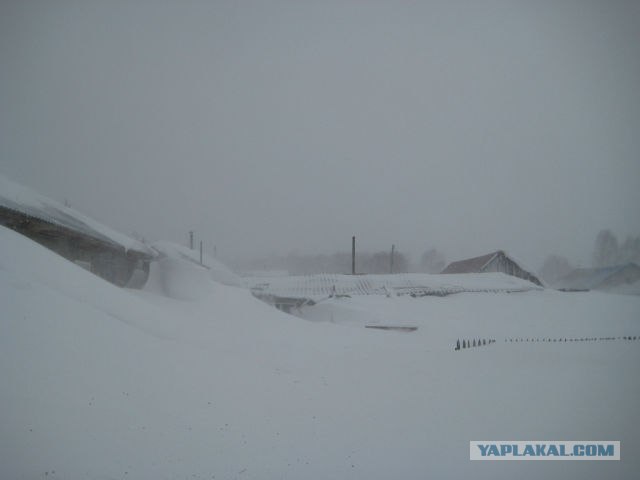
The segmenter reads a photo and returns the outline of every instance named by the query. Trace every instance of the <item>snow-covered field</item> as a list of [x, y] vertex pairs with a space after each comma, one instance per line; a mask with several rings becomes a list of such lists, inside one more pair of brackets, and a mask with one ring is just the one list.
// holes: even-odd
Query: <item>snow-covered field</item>
[[[0, 227], [0, 479], [127, 479], [259, 479], [592, 478], [636, 478], [640, 469], [640, 426], [638, 410], [640, 403], [640, 341], [548, 342], [504, 342], [505, 338], [573, 338], [640, 335], [640, 297], [597, 293], [563, 293], [549, 290], [514, 293], [462, 293], [445, 297], [402, 297], [368, 296], [330, 299], [297, 312], [303, 319], [281, 313], [252, 297], [247, 290], [213, 282], [209, 272], [176, 254], [154, 264], [146, 291], [120, 290], [12, 231]], [[469, 440], [503, 440], [621, 440], [621, 462], [469, 462]], [[455, 352], [452, 347], [457, 339], [496, 338], [495, 344]], [[414, 333], [365, 329], [368, 324], [418, 326]]]

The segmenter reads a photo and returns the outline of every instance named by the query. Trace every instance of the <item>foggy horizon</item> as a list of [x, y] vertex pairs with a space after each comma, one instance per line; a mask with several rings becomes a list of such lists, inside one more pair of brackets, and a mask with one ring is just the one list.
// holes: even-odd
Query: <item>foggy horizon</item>
[[359, 252], [378, 252], [395, 247], [416, 263], [425, 249], [438, 248], [449, 262], [503, 249], [537, 271], [548, 254], [565, 255], [575, 266], [590, 266], [596, 233], [608, 227], [620, 240], [639, 234], [640, 124], [640, 6], [637, 2], [565, 2], [558, 4], [495, 2], [242, 2], [136, 2], [117, 4], [90, 1], [16, 2], [0, 4], [0, 174], [71, 206], [124, 233], [187, 244], [189, 229], [225, 262], [273, 255], [349, 253], [352, 234], [357, 237]]

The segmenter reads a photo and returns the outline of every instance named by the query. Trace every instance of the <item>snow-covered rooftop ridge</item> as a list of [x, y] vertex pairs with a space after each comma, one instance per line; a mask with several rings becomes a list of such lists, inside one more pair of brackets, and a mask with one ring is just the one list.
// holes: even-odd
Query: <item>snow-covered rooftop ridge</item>
[[[490, 253], [449, 263], [441, 273], [450, 274], [481, 272], [489, 265], [493, 262], [496, 257], [501, 256], [514, 263], [534, 277], [537, 277], [535, 271], [513, 256], [504, 250], [500, 249]], [[543, 285], [545, 284], [538, 278], [539, 282]]]
[[509, 252], [505, 250], [500, 250], [504, 255], [506, 257], [521, 267], [521, 268], [537, 278], [542, 284], [544, 287], [546, 284], [540, 277], [537, 273], [535, 269], [531, 268], [531, 266], [521, 261], [521, 258], [515, 257]]
[[382, 275], [347, 275], [329, 274], [282, 277], [249, 277], [245, 279], [254, 294], [261, 296], [272, 296], [286, 298], [305, 298], [315, 300], [332, 295], [361, 295], [395, 293], [399, 294], [436, 295], [444, 295], [463, 292], [510, 292], [534, 290], [542, 288], [528, 281], [501, 273], [481, 273], [477, 274], [404, 274]]
[[73, 208], [64, 205], [57, 201], [40, 194], [33, 190], [10, 180], [0, 173], [0, 206], [28, 215], [32, 217], [76, 231], [88, 236], [122, 246], [126, 250], [133, 250], [153, 255], [154, 251], [140, 241], [118, 232], [79, 212]]

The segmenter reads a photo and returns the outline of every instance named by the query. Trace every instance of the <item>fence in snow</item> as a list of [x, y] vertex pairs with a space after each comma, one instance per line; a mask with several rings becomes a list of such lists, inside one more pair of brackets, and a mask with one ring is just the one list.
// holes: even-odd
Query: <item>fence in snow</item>
[[[503, 343], [560, 343], [583, 342], [618, 341], [640, 341], [640, 336], [628, 336], [587, 337], [514, 337], [505, 338]], [[455, 351], [489, 345], [497, 341], [494, 339], [487, 340], [485, 339], [474, 339], [471, 341], [463, 338], [462, 342], [458, 339], [454, 347]]]
[[458, 339], [455, 346], [454, 350], [458, 350], [463, 349], [472, 348], [489, 345], [497, 341], [494, 339], [472, 339], [471, 341], [467, 339], [463, 339], [462, 342]]

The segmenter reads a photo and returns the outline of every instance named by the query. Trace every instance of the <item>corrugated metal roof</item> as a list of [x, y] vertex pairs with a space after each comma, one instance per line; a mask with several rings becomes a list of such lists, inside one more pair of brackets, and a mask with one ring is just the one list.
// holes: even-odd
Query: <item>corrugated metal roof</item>
[[450, 263], [441, 273], [444, 274], [473, 273], [480, 273], [483, 267], [489, 263], [495, 256], [504, 252], [498, 251], [481, 256], [467, 259]]
[[383, 294], [443, 295], [465, 292], [512, 292], [533, 290], [540, 288], [528, 281], [501, 273], [484, 273], [472, 275], [409, 274], [371, 275], [352, 275], [324, 274], [301, 276], [275, 277], [245, 277], [248, 286], [257, 297], [271, 297], [318, 300], [334, 295], [360, 295]]
[[526, 269], [512, 257], [502, 250], [499, 250], [488, 254], [451, 263], [440, 273], [445, 274], [458, 274], [481, 273], [486, 271], [492, 263], [496, 260], [500, 261], [505, 259], [517, 266], [522, 274], [513, 273], [514, 276], [521, 277], [531, 281], [543, 287], [542, 282], [530, 271]]

